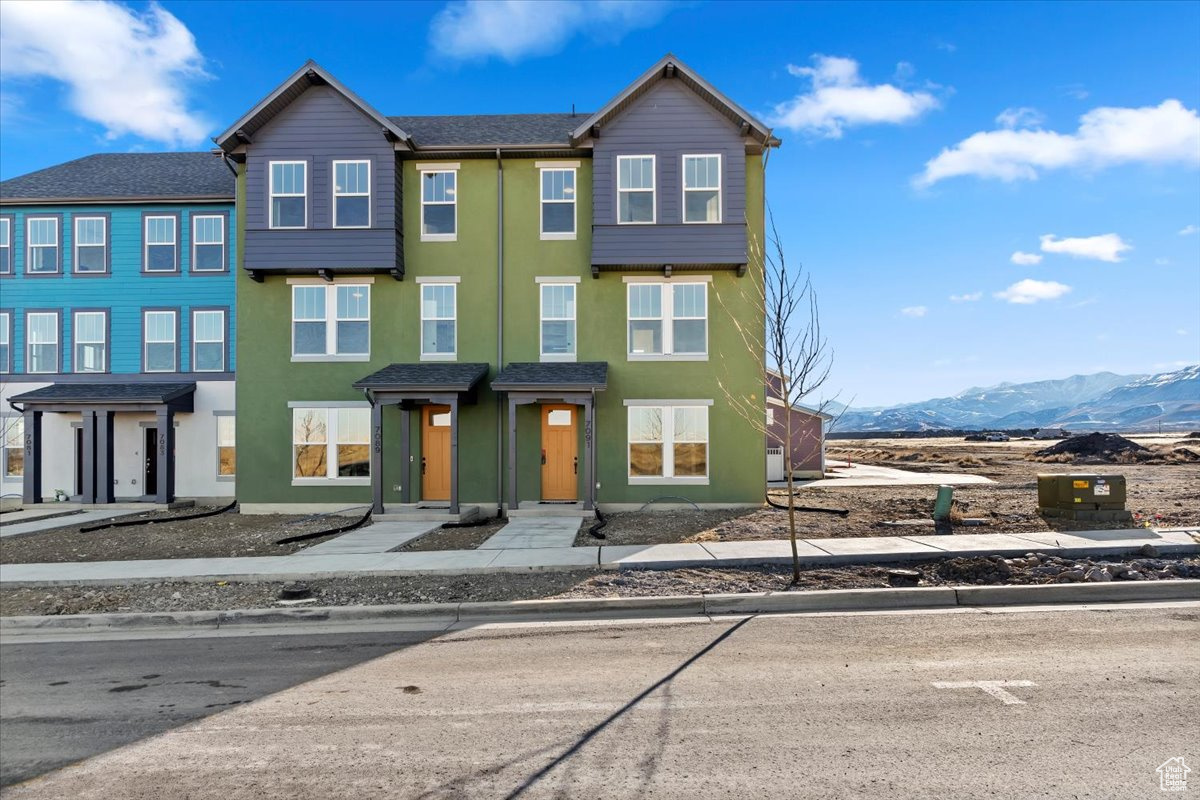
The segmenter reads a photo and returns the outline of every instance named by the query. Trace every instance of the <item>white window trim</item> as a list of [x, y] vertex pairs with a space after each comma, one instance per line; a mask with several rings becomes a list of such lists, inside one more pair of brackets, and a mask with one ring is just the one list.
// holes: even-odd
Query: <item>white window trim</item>
[[[708, 312], [708, 281], [682, 279], [669, 281], [661, 280], [649, 280], [627, 281], [626, 314], [626, 327], [627, 343], [626, 347], [627, 361], [709, 361], [709, 331], [711, 316]], [[705, 302], [705, 351], [701, 353], [687, 353], [677, 354], [673, 352], [673, 305], [674, 293], [671, 286], [691, 284], [704, 286]], [[661, 308], [662, 316], [658, 318], [638, 318], [642, 319], [660, 319], [662, 324], [662, 353], [646, 354], [636, 354], [631, 352], [630, 323], [632, 319], [629, 315], [632, 286], [654, 284], [661, 286]], [[698, 319], [689, 317], [682, 319]]]
[[[560, 240], [576, 240], [578, 230], [578, 178], [577, 171], [574, 167], [560, 166], [539, 166], [538, 184], [539, 192], [539, 229], [540, 239], [549, 241]], [[570, 172], [572, 176], [572, 189], [574, 193], [572, 200], [547, 200], [544, 196], [544, 177], [546, 172]], [[545, 232], [544, 210], [547, 203], [564, 205], [569, 202], [572, 207], [572, 230], [568, 232]]]
[[[541, 362], [573, 362], [577, 361], [578, 339], [578, 293], [575, 282], [546, 282], [538, 281], [539, 311], [538, 331], [539, 335], [539, 357]], [[569, 287], [572, 292], [572, 304], [574, 311], [573, 317], [554, 318], [550, 321], [570, 321], [572, 325], [572, 333], [573, 347], [571, 353], [558, 353], [550, 354], [545, 352], [543, 339], [544, 325], [546, 321], [544, 305], [544, 290], [548, 287]]]
[[[683, 224], [708, 225], [720, 224], [723, 219], [723, 160], [721, 154], [717, 153], [709, 154], [685, 154], [681, 155], [680, 172], [681, 198], [681, 220]], [[717, 220], [690, 221], [686, 220], [687, 196], [688, 191], [712, 191], [712, 187], [694, 187], [689, 189], [686, 185], [686, 163], [689, 158], [716, 158], [718, 166], [717, 173]]]
[[[617, 155], [617, 169], [616, 182], [617, 194], [615, 211], [616, 223], [622, 225], [652, 225], [657, 223], [657, 156], [652, 154]], [[648, 191], [644, 188], [634, 189], [620, 189], [620, 165], [623, 160], [646, 159], [651, 159], [652, 167], [651, 175], [652, 179], [652, 184], [649, 190], [652, 196], [651, 208], [652, 212], [651, 220], [647, 222], [621, 222], [620, 217], [620, 197], [622, 192], [641, 192]]]
[[[142, 332], [142, 371], [148, 373], [175, 373], [179, 371], [180, 366], [180, 350], [179, 341], [180, 331], [179, 312], [172, 309], [153, 309], [143, 311], [141, 324]], [[152, 343], [147, 336], [147, 325], [149, 317], [158, 314], [167, 314], [171, 316], [173, 323], [171, 328], [173, 336], [170, 342], [173, 347], [173, 367], [169, 369], [150, 369], [148, 365], [147, 348], [149, 344], [162, 344], [167, 342], [157, 340]]]
[[9, 217], [0, 217], [0, 226], [5, 232], [4, 243], [0, 245], [0, 251], [5, 251], [6, 257], [0, 260], [0, 274], [10, 274], [14, 271], [15, 261], [12, 255], [13, 251], [14, 237], [12, 221]]
[[[191, 354], [191, 371], [196, 372], [210, 372], [214, 373], [225, 372], [227, 368], [226, 360], [227, 356], [228, 315], [224, 309], [200, 308], [191, 310]], [[200, 369], [196, 362], [196, 350], [198, 344], [213, 344], [218, 342], [221, 346], [221, 365], [219, 369]], [[197, 333], [196, 318], [205, 314], [215, 314], [221, 316], [221, 340], [200, 340]]]
[[[419, 295], [420, 339], [420, 361], [456, 361], [458, 356], [458, 331], [457, 324], [458, 296], [457, 288], [458, 280], [453, 281], [433, 282], [419, 281], [422, 285]], [[443, 321], [447, 318], [437, 317], [426, 318], [424, 314], [424, 289], [424, 287], [448, 286], [453, 288], [454, 304], [454, 335], [455, 347], [453, 353], [426, 353], [424, 347], [424, 322], [429, 321]]]
[[[25, 247], [26, 259], [24, 270], [26, 274], [41, 275], [62, 274], [61, 229], [61, 219], [56, 216], [37, 216], [31, 215], [26, 217]], [[56, 248], [57, 254], [55, 269], [51, 271], [43, 270], [32, 270], [31, 265], [33, 260], [32, 255], [35, 248], [48, 248], [50, 247]], [[53, 244], [33, 244], [31, 233], [33, 222], [47, 221], [52, 223], [55, 239]]]
[[[332, 165], [331, 185], [332, 197], [332, 226], [337, 229], [371, 229], [373, 218], [372, 188], [373, 184], [372, 169], [372, 162], [368, 159], [356, 159], [354, 160], [333, 160]], [[339, 197], [363, 197], [367, 198], [368, 212], [367, 225], [339, 225], [337, 217], [337, 201]], [[336, 173], [338, 165], [350, 165], [366, 164], [367, 168], [367, 188], [365, 192], [337, 192], [337, 186]]]
[[[71, 363], [72, 373], [89, 374], [104, 374], [110, 372], [108, 361], [109, 357], [109, 344], [108, 339], [109, 315], [107, 311], [101, 310], [81, 310], [72, 312], [71, 320], [72, 342]], [[78, 348], [79, 344], [102, 344], [102, 357], [104, 362], [100, 371], [84, 371], [80, 369]], [[81, 341], [78, 337], [78, 317], [84, 315], [99, 315], [103, 320], [102, 331], [104, 338], [98, 341]]]
[[[709, 485], [712, 465], [711, 420], [707, 408], [713, 404], [711, 400], [626, 400], [626, 473], [628, 485]], [[706, 409], [705, 416], [706, 476], [674, 476], [674, 410], [678, 407], [702, 407]], [[662, 421], [663, 476], [634, 476], [629, 474], [632, 442], [630, 438], [632, 409], [649, 407], [660, 409]]]
[[[76, 274], [97, 275], [108, 272], [108, 260], [109, 244], [108, 221], [105, 216], [95, 215], [80, 215], [73, 217], [72, 256], [72, 272]], [[104, 263], [103, 268], [100, 272], [90, 271], [80, 271], [79, 266], [79, 223], [85, 220], [96, 220], [100, 221], [104, 235], [102, 245], [88, 244], [82, 246], [88, 247], [102, 247], [104, 254]]]
[[[0, 464], [0, 479], [12, 482], [22, 482], [24, 474], [9, 474], [8, 469], [7, 449], [24, 449], [24, 417], [19, 414], [1, 414], [0, 419], [0, 459], [4, 462]], [[19, 444], [9, 446], [7, 437], [9, 433], [14, 433], [19, 425], [21, 434], [17, 437]], [[23, 469], [28, 466], [22, 462]]]
[[[25, 374], [57, 374], [61, 372], [62, 360], [61, 326], [62, 326], [61, 316], [55, 312], [27, 312], [24, 319], [25, 331]], [[47, 345], [53, 343], [55, 347], [55, 356], [52, 370], [35, 370], [31, 368], [32, 360], [31, 355], [33, 345]], [[34, 342], [30, 332], [33, 327], [30, 323], [32, 317], [51, 317], [54, 321], [54, 342]]]
[[[417, 169], [419, 178], [420, 194], [420, 213], [418, 221], [421, 241], [436, 242], [450, 242], [457, 241], [459, 229], [458, 209], [459, 185], [457, 177], [460, 165], [456, 163], [443, 165], [433, 164], [418, 164]], [[423, 180], [426, 173], [446, 172], [453, 173], [455, 177], [455, 187], [454, 200], [451, 204], [444, 201], [425, 201], [423, 187]], [[426, 205], [452, 205], [454, 209], [454, 233], [450, 234], [441, 233], [431, 234], [424, 233], [424, 209]]]
[[[151, 215], [143, 218], [143, 271], [147, 273], [164, 274], [176, 273], [180, 271], [180, 263], [178, 219], [175, 215]], [[150, 246], [164, 246], [169, 245], [173, 247], [175, 252], [173, 265], [170, 270], [150, 269], [149, 251]], [[149, 243], [149, 225], [151, 221], [164, 219], [171, 221], [172, 241]]]
[[[368, 324], [368, 351], [364, 354], [337, 354], [337, 296], [336, 292], [338, 287], [366, 287], [370, 295], [371, 280], [342, 280], [331, 283], [318, 279], [313, 281], [291, 280], [287, 281], [293, 288], [291, 295], [291, 362], [364, 362], [370, 360], [371, 336], [371, 298], [368, 299], [368, 312], [366, 320]], [[325, 354], [296, 354], [295, 349], [295, 322], [316, 322], [316, 320], [300, 320], [296, 319], [295, 287], [313, 287], [320, 286], [326, 290], [325, 306], [326, 350]], [[345, 321], [365, 321], [349, 319]]]
[[[337, 411], [343, 409], [361, 409], [365, 405], [352, 401], [333, 404], [322, 402], [317, 403], [289, 402], [291, 440], [289, 454], [289, 472], [291, 476], [291, 486], [370, 486], [371, 477], [340, 477], [336, 475], [338, 437], [337, 424]], [[296, 411], [305, 409], [322, 410], [325, 414], [326, 436], [326, 477], [295, 477], [295, 448], [298, 444], [295, 439], [295, 419]], [[368, 433], [368, 451], [370, 447], [370, 433]]]
[[0, 362], [0, 374], [10, 374], [12, 370], [13, 355], [12, 346], [12, 317], [10, 311], [0, 311], [0, 344], [3, 344], [7, 349], [7, 357], [6, 361]]
[[[308, 216], [309, 212], [308, 201], [308, 188], [310, 177], [309, 162], [304, 160], [280, 160], [268, 162], [268, 178], [267, 215], [268, 228], [274, 230], [302, 230], [308, 228]], [[273, 224], [272, 212], [273, 200], [277, 197], [304, 197], [304, 223], [298, 226], [277, 225]], [[274, 165], [304, 165], [304, 193], [276, 193], [274, 189]]]
[[[215, 273], [227, 271], [228, 257], [226, 238], [226, 219], [223, 215], [203, 214], [195, 214], [191, 216], [192, 222], [192, 241], [190, 265], [193, 272], [208, 273]], [[197, 266], [196, 252], [198, 246], [211, 246], [217, 244], [221, 245], [221, 256], [220, 267], [214, 269], [210, 268], [202, 269]], [[220, 242], [199, 242], [197, 234], [197, 222], [202, 219], [217, 219], [219, 223]]]
[[[215, 419], [214, 428], [215, 443], [214, 448], [215, 461], [214, 466], [214, 479], [219, 482], [232, 482], [236, 480], [237, 437], [236, 432], [236, 417], [234, 411], [214, 411], [213, 415]], [[234, 474], [220, 474], [220, 451], [223, 446], [230, 447], [234, 450]], [[222, 445], [220, 437], [220, 426], [223, 419], [233, 420], [234, 430], [233, 445]]]

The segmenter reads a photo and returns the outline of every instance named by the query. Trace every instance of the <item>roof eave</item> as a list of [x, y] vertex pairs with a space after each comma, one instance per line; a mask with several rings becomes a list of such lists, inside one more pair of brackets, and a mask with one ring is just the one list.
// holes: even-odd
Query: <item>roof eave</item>
[[32, 198], [0, 198], [0, 206], [79, 204], [120, 204], [214, 202], [234, 202], [235, 194], [222, 195], [158, 196], [131, 197], [113, 196], [79, 197]]

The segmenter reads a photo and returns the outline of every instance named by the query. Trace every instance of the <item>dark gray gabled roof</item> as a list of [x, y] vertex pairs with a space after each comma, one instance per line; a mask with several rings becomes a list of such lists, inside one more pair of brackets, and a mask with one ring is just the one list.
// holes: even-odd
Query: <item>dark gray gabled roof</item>
[[170, 152], [166, 153], [104, 153], [92, 155], [0, 182], [0, 202], [94, 200], [183, 199], [234, 200], [236, 179], [221, 158], [208, 152]]
[[183, 383], [134, 382], [130, 383], [56, 383], [12, 397], [11, 403], [69, 403], [92, 404], [160, 404], [169, 402], [194, 393], [196, 386], [195, 382]]
[[569, 148], [570, 133], [588, 115], [564, 113], [532, 113], [528, 114], [404, 116], [393, 116], [388, 118], [412, 137], [417, 150], [433, 147], [455, 147], [550, 146]]
[[566, 390], [573, 391], [602, 390], [606, 388], [607, 362], [514, 362], [505, 367], [491, 383], [491, 389], [498, 391]]
[[353, 383], [354, 388], [382, 391], [408, 392], [432, 390], [456, 392], [468, 392], [487, 374], [489, 366], [483, 363], [434, 362], [394, 363]]

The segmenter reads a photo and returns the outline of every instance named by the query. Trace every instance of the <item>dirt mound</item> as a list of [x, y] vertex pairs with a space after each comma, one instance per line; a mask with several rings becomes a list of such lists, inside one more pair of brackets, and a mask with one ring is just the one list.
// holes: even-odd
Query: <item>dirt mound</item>
[[1098, 432], [1070, 437], [1042, 450], [1035, 452], [1034, 456], [1042, 458], [1053, 458], [1063, 456], [1103, 460], [1112, 462], [1127, 461], [1130, 455], [1151, 453], [1147, 448], [1117, 434], [1103, 433]]

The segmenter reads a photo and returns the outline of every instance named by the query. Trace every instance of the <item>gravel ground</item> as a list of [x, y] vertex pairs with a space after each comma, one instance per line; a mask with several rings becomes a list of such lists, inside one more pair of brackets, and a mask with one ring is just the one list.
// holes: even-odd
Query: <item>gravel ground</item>
[[[306, 582], [319, 606], [463, 602], [553, 598], [618, 597], [886, 587], [896, 567], [870, 566], [803, 568], [800, 584], [792, 586], [789, 566], [764, 566], [755, 568], [725, 569], [696, 568], [656, 571], [596, 571], [503, 573], [475, 576], [367, 577]], [[0, 616], [120, 612], [156, 612], [276, 607], [282, 583], [167, 583], [139, 586], [55, 587], [0, 590]], [[963, 558], [905, 564], [901, 569], [919, 572], [919, 585], [988, 585], [1200, 578], [1200, 558], [1135, 558], [1119, 560], [1066, 559], [1035, 554], [1024, 559]]]
[[502, 528], [507, 522], [500, 520], [476, 527], [458, 528], [442, 528], [428, 534], [400, 548], [397, 552], [475, 549]]
[[[325, 537], [287, 545], [275, 545], [277, 539], [351, 523], [353, 518], [328, 516], [314, 519], [298, 515], [246, 515], [230, 512], [210, 517], [173, 523], [111, 528], [83, 534], [78, 525], [40, 533], [0, 539], [0, 563], [49, 563], [124, 560], [286, 555], [330, 539]], [[123, 517], [114, 521], [129, 521], [137, 519], [169, 520], [174, 517], [216, 509], [196, 508], [156, 511], [134, 516]]]

